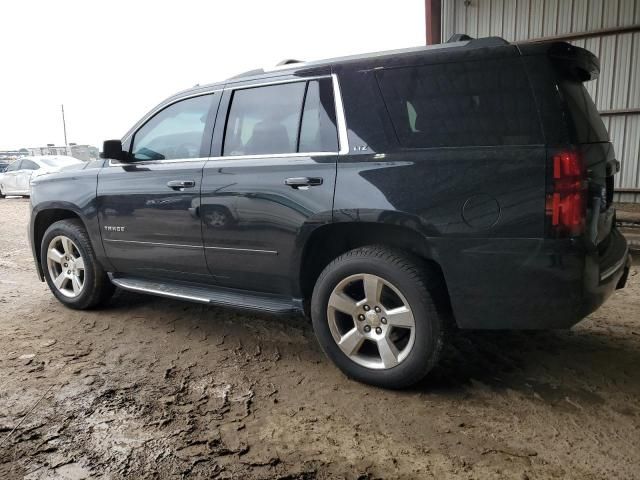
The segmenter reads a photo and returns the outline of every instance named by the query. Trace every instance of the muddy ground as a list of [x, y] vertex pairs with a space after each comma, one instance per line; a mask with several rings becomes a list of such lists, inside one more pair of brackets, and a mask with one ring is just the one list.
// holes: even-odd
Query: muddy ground
[[468, 332], [456, 336], [442, 363], [421, 385], [403, 392], [381, 390], [349, 381], [325, 359], [315, 340], [309, 322], [299, 318], [281, 319], [235, 313], [222, 309], [120, 292], [104, 310], [87, 312], [65, 310], [36, 278], [26, 235], [29, 204], [25, 199], [0, 199], [0, 479], [157, 478], [321, 479], [330, 478], [518, 478], [640, 478], [640, 277], [635, 266], [630, 287], [616, 294], [604, 307], [570, 331], [527, 333]]

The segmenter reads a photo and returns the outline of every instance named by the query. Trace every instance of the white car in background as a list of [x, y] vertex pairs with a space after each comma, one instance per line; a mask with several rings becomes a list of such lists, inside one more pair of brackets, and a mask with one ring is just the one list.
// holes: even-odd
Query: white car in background
[[0, 198], [10, 195], [21, 196], [30, 196], [30, 184], [31, 180], [45, 174], [56, 172], [68, 167], [83, 163], [83, 162], [73, 157], [67, 156], [26, 156], [18, 159], [11, 163], [2, 174], [0, 172]]

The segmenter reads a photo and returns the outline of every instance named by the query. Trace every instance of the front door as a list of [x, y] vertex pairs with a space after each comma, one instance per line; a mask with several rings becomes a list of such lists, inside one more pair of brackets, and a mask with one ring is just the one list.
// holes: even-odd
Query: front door
[[286, 81], [279, 84], [239, 86], [225, 91], [218, 117], [228, 120], [217, 122], [214, 138], [214, 157], [207, 162], [204, 169], [201, 212], [206, 260], [210, 270], [220, 284], [230, 287], [272, 293], [291, 294], [292, 263], [297, 239], [305, 225], [330, 222], [332, 217], [333, 196], [339, 147], [332, 79], [328, 76], [309, 80]]
[[16, 193], [16, 176], [21, 167], [22, 160], [16, 160], [9, 165], [4, 173], [2, 174], [1, 179], [2, 184], [0, 185], [2, 188], [2, 192], [7, 195]]
[[177, 101], [162, 109], [143, 124], [134, 134], [129, 149], [131, 160], [125, 163], [112, 161], [101, 170], [98, 181], [98, 212], [105, 251], [117, 271], [145, 276], [166, 276], [172, 278], [207, 281], [210, 277], [204, 255], [199, 208], [203, 166], [209, 153], [210, 136], [206, 133], [210, 128], [221, 93], [212, 93]]
[[23, 159], [21, 164], [20, 169], [16, 174], [15, 180], [16, 184], [16, 191], [20, 192], [25, 194], [30, 193], [30, 183], [32, 175], [34, 171], [39, 169], [40, 167], [38, 164], [31, 160]]

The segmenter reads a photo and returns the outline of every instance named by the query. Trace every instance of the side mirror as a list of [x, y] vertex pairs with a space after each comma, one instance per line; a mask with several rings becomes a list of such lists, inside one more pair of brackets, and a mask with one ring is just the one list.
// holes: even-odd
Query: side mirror
[[100, 158], [108, 159], [112, 159], [122, 161], [127, 161], [128, 157], [127, 152], [124, 153], [121, 140], [106, 140], [103, 144], [103, 148], [100, 154]]

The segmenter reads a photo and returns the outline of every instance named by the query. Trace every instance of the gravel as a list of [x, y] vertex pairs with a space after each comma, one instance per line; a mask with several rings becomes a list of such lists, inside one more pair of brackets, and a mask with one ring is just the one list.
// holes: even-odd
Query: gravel
[[273, 318], [120, 292], [106, 308], [94, 311], [72, 311], [59, 304], [36, 276], [26, 236], [29, 208], [28, 199], [0, 199], [0, 398], [0, 478], [52, 479], [113, 478], [371, 479], [376, 478], [640, 478], [640, 284], [635, 266], [627, 289], [618, 292], [601, 309], [570, 331], [528, 332], [464, 332], [455, 335], [440, 366], [418, 386], [406, 391], [385, 391], [349, 381], [322, 355], [307, 319]]

